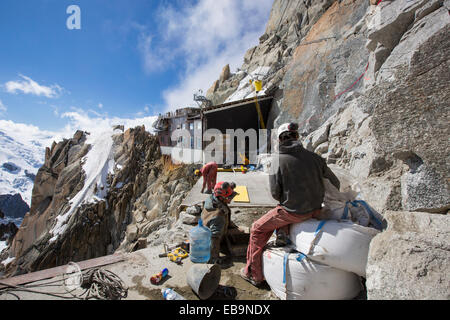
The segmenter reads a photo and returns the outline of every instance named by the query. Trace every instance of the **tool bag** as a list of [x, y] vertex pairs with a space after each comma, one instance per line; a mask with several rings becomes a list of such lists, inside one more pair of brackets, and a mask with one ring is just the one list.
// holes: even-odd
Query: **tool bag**
[[266, 280], [275, 295], [282, 300], [345, 300], [355, 298], [363, 288], [360, 279], [356, 274], [337, 269], [320, 263], [315, 262], [298, 252], [293, 252], [287, 247], [281, 248], [271, 248], [264, 251], [263, 256], [263, 273]]

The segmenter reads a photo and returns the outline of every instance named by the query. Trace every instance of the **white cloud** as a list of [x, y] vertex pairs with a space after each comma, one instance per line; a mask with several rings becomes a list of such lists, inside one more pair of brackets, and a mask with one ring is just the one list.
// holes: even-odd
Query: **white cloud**
[[152, 48], [152, 41], [153, 37], [146, 31], [142, 31], [138, 39], [138, 49], [141, 55], [143, 62], [143, 66], [146, 73], [150, 73], [160, 71], [162, 70], [169, 64], [171, 59], [167, 58], [172, 55], [166, 55], [163, 53], [161, 48], [156, 49]]
[[93, 134], [100, 133], [110, 130], [115, 125], [124, 125], [125, 129], [132, 128], [139, 126], [144, 125], [147, 131], [152, 132], [152, 126], [157, 117], [155, 116], [129, 118], [109, 117], [105, 114], [101, 114], [97, 113], [92, 110], [85, 111], [81, 109], [72, 107], [73, 111], [60, 114], [61, 120], [66, 120], [66, 124], [62, 129], [55, 131], [43, 130], [36, 126], [28, 124], [14, 122], [10, 120], [0, 120], [0, 130], [6, 132], [15, 140], [25, 145], [29, 145], [34, 141], [38, 142], [44, 146], [51, 146], [52, 141], [62, 141], [63, 139], [72, 138], [74, 134], [77, 130], [87, 131]]
[[[138, 116], [133, 119], [113, 117], [109, 117], [105, 114], [103, 115], [93, 111], [93, 110], [86, 111], [73, 108], [75, 111], [63, 113], [61, 116], [62, 119], [66, 119], [68, 121], [65, 127], [58, 132], [56, 136], [68, 138], [68, 137], [72, 137], [76, 130], [83, 130], [94, 134], [104, 132], [109, 130], [116, 125], [124, 125], [125, 129], [134, 127], [144, 125], [147, 131], [152, 132], [152, 125], [157, 118], [156, 116], [142, 117]], [[95, 115], [93, 117], [89, 114]]]
[[174, 59], [183, 66], [177, 76], [179, 80], [177, 84], [163, 93], [166, 109], [170, 110], [191, 105], [196, 106], [192, 95], [201, 89], [205, 92], [219, 76], [221, 69], [229, 63], [232, 71], [241, 66], [243, 62], [243, 56], [248, 49], [258, 44], [259, 37], [264, 33], [273, 0], [230, 0], [226, 1], [206, 0], [200, 0], [194, 5], [190, 4], [178, 11], [171, 5], [160, 7], [159, 20], [160, 30], [162, 38], [157, 46], [153, 45], [154, 39], [149, 32], [141, 33], [140, 43], [141, 53], [144, 57], [146, 72], [157, 71], [174, 62]]
[[[144, 115], [152, 114], [156, 114], [155, 109], [154, 107], [147, 105], [145, 105], [143, 109], [144, 110], [139, 111], [135, 113], [135, 116], [140, 118], [144, 117]], [[152, 112], [154, 113], [151, 113]]]
[[59, 116], [59, 108], [57, 106], [53, 105], [49, 106], [53, 109], [53, 113], [55, 116]]
[[44, 96], [48, 98], [55, 98], [59, 97], [62, 93], [64, 89], [56, 84], [49, 86], [40, 85], [35, 81], [28, 77], [23, 75], [18, 75], [24, 80], [10, 81], [5, 84], [5, 90], [9, 93], [17, 94], [19, 91], [25, 94], [30, 94], [38, 96]]
[[2, 113], [7, 111], [7, 107], [5, 106], [1, 100], [0, 101], [0, 114], [2, 114]]
[[[16, 123], [10, 120], [0, 120], [0, 125], [1, 131], [5, 132], [15, 140], [19, 142], [28, 147], [32, 146], [36, 144], [36, 142], [45, 146], [50, 146], [55, 136], [60, 137], [57, 133], [45, 130], [42, 130], [36, 126], [27, 124], [20, 123]], [[42, 153], [42, 160], [44, 156]]]

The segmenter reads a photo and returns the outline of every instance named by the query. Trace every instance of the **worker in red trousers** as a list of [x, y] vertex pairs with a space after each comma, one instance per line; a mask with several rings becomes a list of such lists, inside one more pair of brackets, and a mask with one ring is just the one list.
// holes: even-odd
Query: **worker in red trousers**
[[340, 184], [338, 179], [329, 168], [323, 158], [316, 154], [305, 149], [299, 140], [298, 125], [294, 123], [285, 123], [278, 130], [279, 152], [272, 157], [271, 172], [269, 176], [270, 187], [273, 198], [279, 202], [278, 206], [267, 213], [253, 224], [250, 231], [250, 239], [247, 254], [247, 263], [240, 273], [241, 277], [258, 287], [264, 280], [262, 268], [262, 257], [264, 248], [274, 231], [277, 230], [277, 239], [275, 243], [279, 246], [287, 245], [288, 239], [289, 224], [300, 223], [317, 216], [320, 212], [325, 192], [323, 178], [329, 179], [331, 183], [339, 190]]
[[207, 188], [206, 194], [211, 194], [216, 184], [217, 176], [217, 171], [218, 167], [217, 163], [213, 161], [206, 164], [199, 170], [196, 170], [195, 173], [198, 176], [203, 176], [203, 184], [201, 192], [203, 194], [206, 186]]

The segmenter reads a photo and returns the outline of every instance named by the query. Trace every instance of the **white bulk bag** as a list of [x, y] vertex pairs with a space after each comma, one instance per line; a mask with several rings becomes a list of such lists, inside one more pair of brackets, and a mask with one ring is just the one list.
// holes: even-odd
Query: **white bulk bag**
[[285, 261], [285, 255], [288, 251], [283, 248], [272, 248], [264, 251], [263, 256], [263, 273], [267, 282], [276, 296], [283, 300], [342, 300], [351, 299], [357, 296], [362, 289], [362, 285], [360, 279], [356, 274], [344, 271], [322, 264], [314, 262], [307, 258], [304, 258], [298, 261], [299, 253], [289, 253]]
[[311, 219], [301, 223], [292, 224], [290, 227], [290, 239], [294, 244], [297, 250], [307, 255], [311, 260], [331, 266], [335, 268], [355, 273], [360, 276], [366, 277], [366, 268], [370, 243], [373, 237], [380, 232], [376, 229], [364, 227], [347, 220], [343, 221]]

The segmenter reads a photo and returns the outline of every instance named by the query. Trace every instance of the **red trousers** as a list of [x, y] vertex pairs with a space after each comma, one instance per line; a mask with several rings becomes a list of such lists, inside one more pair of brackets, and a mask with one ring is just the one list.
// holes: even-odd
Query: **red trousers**
[[206, 185], [207, 189], [213, 191], [216, 184], [217, 176], [217, 172], [218, 166], [215, 162], [211, 162], [207, 164], [201, 169], [201, 171], [203, 178], [203, 189], [204, 189]]
[[288, 234], [290, 224], [296, 223], [300, 223], [317, 216], [320, 212], [320, 209], [306, 214], [297, 214], [289, 213], [280, 206], [278, 206], [271, 210], [254, 223], [251, 228], [249, 245], [247, 252], [247, 263], [245, 269], [245, 273], [253, 278], [254, 280], [259, 282], [264, 280], [262, 268], [262, 256], [264, 247], [267, 243], [273, 233], [272, 231], [281, 229]]

